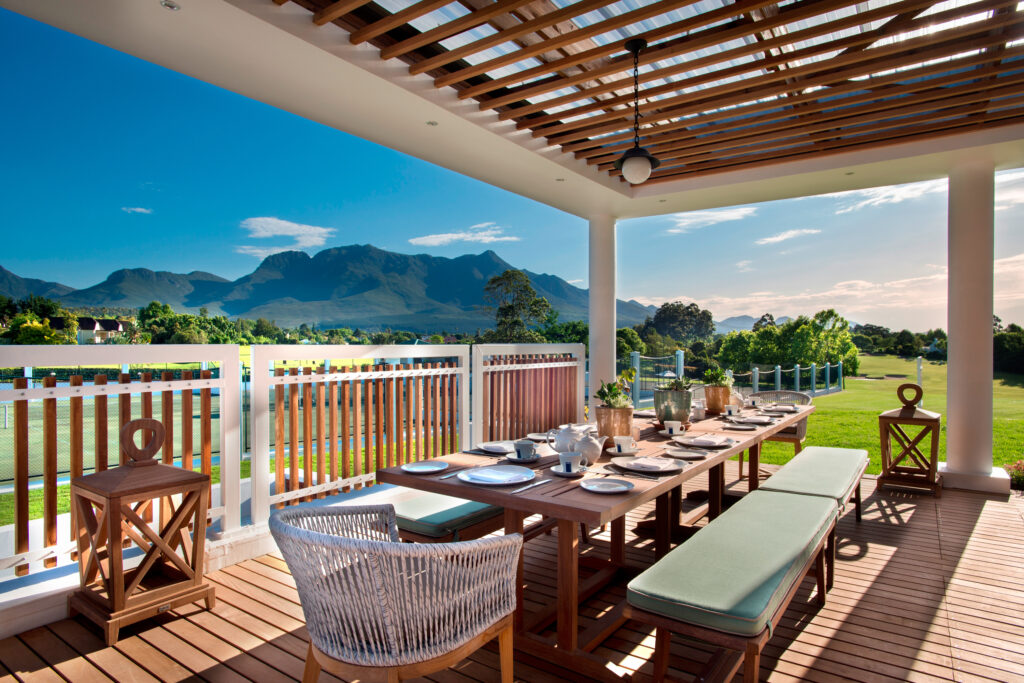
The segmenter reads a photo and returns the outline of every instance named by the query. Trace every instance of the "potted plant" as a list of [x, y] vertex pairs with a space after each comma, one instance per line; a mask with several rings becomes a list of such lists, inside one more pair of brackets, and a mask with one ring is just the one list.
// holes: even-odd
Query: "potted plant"
[[635, 369], [630, 368], [621, 372], [614, 382], [608, 383], [602, 381], [600, 387], [595, 393], [595, 397], [603, 403], [594, 409], [597, 425], [598, 435], [610, 438], [617, 436], [627, 436], [632, 434], [632, 414], [633, 410], [630, 394], [630, 385], [635, 377]]
[[714, 366], [707, 369], [704, 374], [706, 410], [708, 414], [720, 414], [725, 412], [725, 406], [729, 403], [733, 381], [720, 367]]
[[667, 420], [688, 423], [691, 408], [693, 392], [691, 388], [691, 382], [684, 378], [676, 378], [654, 389], [654, 404], [657, 417], [662, 424]]

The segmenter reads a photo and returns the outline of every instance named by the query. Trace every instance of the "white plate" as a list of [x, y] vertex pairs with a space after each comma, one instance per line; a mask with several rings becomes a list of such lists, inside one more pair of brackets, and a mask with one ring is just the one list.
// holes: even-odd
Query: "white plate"
[[633, 464], [638, 458], [632, 456], [612, 457], [612, 463], [620, 468], [640, 473], [651, 474], [666, 474], [680, 472], [684, 466], [674, 459], [660, 459], [665, 461], [665, 469], [655, 469], [639, 467]]
[[718, 445], [706, 445], [693, 443], [694, 440], [701, 438], [694, 436], [682, 436], [678, 437], [674, 437], [673, 441], [682, 445], [696, 448], [707, 449], [722, 449], [730, 447], [736, 443], [733, 439], [727, 438], [721, 443]]
[[770, 417], [766, 415], [752, 415], [754, 416], [736, 417], [731, 418], [731, 422], [738, 424], [746, 424], [766, 426], [774, 423], [774, 420]]
[[512, 463], [520, 463], [525, 464], [535, 462], [541, 458], [540, 454], [535, 454], [529, 458], [519, 458], [513, 453], [505, 456], [505, 460]]
[[744, 431], [756, 431], [757, 426], [753, 424], [743, 424], [735, 423], [724, 426], [723, 429], [727, 430]]
[[512, 441], [497, 441], [493, 442], [486, 442], [477, 444], [476, 449], [493, 453], [506, 454], [514, 452], [514, 446]]
[[670, 457], [682, 460], [690, 460], [697, 461], [705, 459], [707, 456], [707, 452], [689, 450], [673, 445], [665, 445], [665, 454]]
[[634, 488], [633, 483], [622, 479], [602, 478], [583, 479], [578, 486], [584, 489], [591, 492], [606, 494], [616, 494], [628, 492]]
[[638, 449], [628, 449], [621, 451], [616, 450], [615, 446], [605, 449], [605, 452], [616, 455], [635, 455], [641, 451]]
[[472, 468], [458, 472], [457, 478], [467, 483], [495, 486], [500, 486], [527, 483], [537, 476], [533, 470], [519, 466], [507, 465], [499, 465], [480, 468]]
[[670, 434], [666, 428], [665, 430], [661, 430], [657, 433], [660, 435], [667, 438], [672, 438], [677, 436], [681, 436], [685, 433], [685, 429], [681, 431], [677, 434]]
[[537, 442], [548, 442], [548, 435], [545, 433], [531, 433], [526, 435], [526, 439]]
[[578, 478], [588, 471], [588, 469], [585, 465], [575, 472], [571, 473], [566, 472], [560, 469], [561, 465], [557, 464], [550, 468], [551, 473], [557, 476], [569, 478]]
[[448, 468], [449, 463], [441, 461], [424, 461], [420, 462], [412, 462], [401, 465], [401, 470], [414, 474], [429, 474], [442, 471]]

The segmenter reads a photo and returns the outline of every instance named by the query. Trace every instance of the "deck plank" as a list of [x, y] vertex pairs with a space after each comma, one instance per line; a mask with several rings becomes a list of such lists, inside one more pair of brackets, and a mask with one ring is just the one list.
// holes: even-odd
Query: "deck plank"
[[[776, 682], [861, 680], [880, 681], [1024, 681], [1024, 541], [1024, 497], [1016, 494], [1008, 499], [947, 490], [941, 498], [902, 492], [878, 492], [871, 477], [864, 481], [864, 521], [858, 525], [848, 510], [836, 528], [840, 540], [835, 585], [824, 608], [811, 600], [812, 582], [804, 584], [765, 650], [760, 678]], [[114, 680], [147, 683], [154, 680], [287, 681], [300, 679], [309, 638], [294, 583], [281, 556], [276, 553], [246, 561], [208, 575], [217, 592], [217, 605], [211, 612], [194, 605], [125, 629], [117, 647], [105, 648], [96, 628], [82, 620], [65, 620], [0, 641], [0, 681]], [[596, 650], [616, 673], [650, 672], [654, 633], [636, 622], [627, 622]], [[540, 607], [556, 597], [557, 534], [539, 536], [527, 545], [524, 567], [527, 606]], [[418, 680], [439, 683], [492, 682], [500, 678], [497, 648], [490, 644], [454, 667]], [[673, 637], [670, 675], [683, 680], [691, 678], [710, 657], [710, 647]], [[515, 680], [532, 683], [584, 680], [579, 674], [517, 654]], [[581, 607], [580, 626], [585, 629], [604, 611], [624, 599], [625, 587], [617, 584], [602, 591]], [[637, 567], [651, 563], [653, 542], [627, 532], [626, 560]], [[593, 530], [581, 553], [606, 558], [610, 533]], [[627, 529], [653, 516], [653, 503], [628, 514]], [[745, 482], [730, 481], [732, 490], [745, 488]], [[339, 683], [325, 673], [320, 680]], [[699, 477], [690, 486], [706, 485]]]

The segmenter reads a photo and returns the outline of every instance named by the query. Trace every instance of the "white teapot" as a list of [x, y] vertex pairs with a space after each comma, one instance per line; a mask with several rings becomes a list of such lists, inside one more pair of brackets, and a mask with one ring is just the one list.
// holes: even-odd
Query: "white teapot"
[[603, 445], [608, 437], [604, 436], [594, 436], [588, 432], [584, 437], [572, 444], [572, 451], [579, 453], [590, 463], [596, 463], [602, 453]]
[[562, 428], [550, 430], [547, 434], [548, 438], [548, 443], [556, 452], [567, 452], [572, 451], [574, 444], [588, 435], [592, 429], [591, 425], [587, 424], [576, 424], [570, 423]]

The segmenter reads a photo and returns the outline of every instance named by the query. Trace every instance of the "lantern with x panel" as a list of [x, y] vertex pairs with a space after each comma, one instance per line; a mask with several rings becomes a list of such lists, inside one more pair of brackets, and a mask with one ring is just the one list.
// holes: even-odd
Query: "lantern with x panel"
[[[897, 393], [903, 407], [880, 413], [879, 422], [881, 445], [882, 473], [877, 480], [879, 486], [890, 486], [929, 489], [937, 496], [941, 495], [941, 475], [937, 472], [939, 437], [941, 414], [925, 410], [917, 405], [923, 393], [921, 387], [915, 384], [908, 383], [898, 386]], [[916, 434], [908, 434], [907, 427], [921, 427]], [[922, 446], [927, 446], [927, 453], [922, 451]], [[894, 446], [898, 446], [899, 452], [895, 452]], [[906, 392], [913, 392], [909, 397]]]
[[[204, 546], [210, 482], [210, 476], [159, 463], [153, 459], [164, 439], [164, 426], [157, 420], [146, 418], [129, 422], [121, 428], [120, 443], [127, 460], [123, 466], [74, 479], [71, 486], [72, 505], [77, 517], [77, 540], [79, 555], [80, 590], [69, 597], [69, 612], [82, 614], [104, 628], [107, 645], [115, 644], [121, 627], [201, 599], [211, 608], [214, 602], [214, 588], [203, 581]], [[143, 557], [134, 568], [125, 570], [124, 543], [126, 539], [143, 551]], [[157, 498], [161, 500], [159, 526], [146, 522], [147, 512]], [[142, 449], [136, 446], [133, 437], [140, 430], [149, 437]]]

